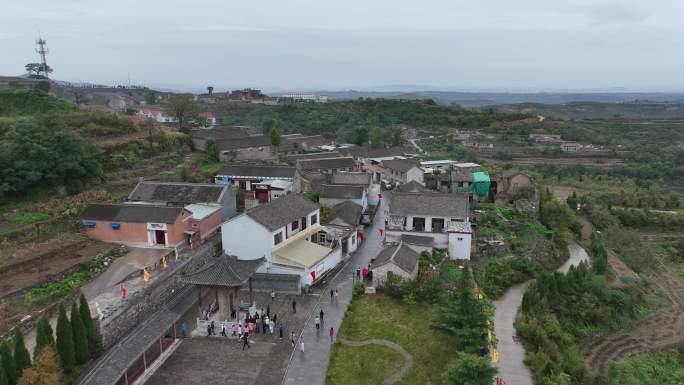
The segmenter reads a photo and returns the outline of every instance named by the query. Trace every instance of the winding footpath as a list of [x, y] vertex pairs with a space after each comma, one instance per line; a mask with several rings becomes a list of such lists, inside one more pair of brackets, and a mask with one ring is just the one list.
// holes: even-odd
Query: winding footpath
[[396, 351], [402, 355], [404, 359], [404, 365], [395, 373], [383, 381], [383, 385], [392, 385], [400, 381], [403, 376], [413, 367], [413, 359], [412, 355], [399, 345], [393, 342], [381, 339], [355, 340], [349, 340], [338, 338], [338, 342], [344, 345], [358, 347], [373, 344], [381, 345]]
[[[505, 379], [507, 384], [522, 385], [534, 385], [532, 374], [524, 363], [525, 351], [521, 343], [517, 341], [515, 328], [514, 324], [524, 293], [531, 281], [527, 281], [520, 284], [513, 286], [506, 291], [503, 296], [493, 302], [496, 310], [494, 319], [495, 335], [498, 341], [497, 347], [501, 359], [497, 366], [499, 371], [498, 377]], [[568, 247], [570, 254], [568, 259], [557, 271], [566, 272], [572, 267], [583, 261], [588, 261], [589, 257], [585, 250], [573, 241]]]

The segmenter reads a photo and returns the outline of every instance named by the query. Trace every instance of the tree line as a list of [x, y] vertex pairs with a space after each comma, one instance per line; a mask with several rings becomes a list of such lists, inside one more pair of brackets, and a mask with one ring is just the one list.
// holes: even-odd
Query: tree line
[[102, 354], [102, 340], [94, 322], [86, 299], [82, 294], [80, 299], [72, 304], [70, 316], [68, 316], [64, 304], [60, 305], [55, 335], [47, 318], [40, 319], [36, 327], [36, 341], [33, 362], [24, 342], [24, 336], [18, 328], [13, 337], [0, 343], [0, 385], [62, 385], [68, 382], [67, 379], [76, 374], [76, 369]]

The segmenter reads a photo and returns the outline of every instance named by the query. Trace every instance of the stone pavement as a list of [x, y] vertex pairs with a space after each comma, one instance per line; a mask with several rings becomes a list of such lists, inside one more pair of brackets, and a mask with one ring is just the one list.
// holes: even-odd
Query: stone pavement
[[[331, 353], [332, 345], [329, 340], [328, 334], [329, 328], [334, 327], [335, 336], [341, 325], [347, 306], [351, 299], [355, 271], [357, 267], [367, 265], [370, 261], [381, 249], [383, 239], [380, 235], [378, 229], [384, 228], [385, 210], [385, 203], [389, 193], [385, 192], [383, 199], [372, 224], [364, 231], [366, 238], [359, 249], [354, 253], [350, 261], [331, 282], [328, 288], [322, 290], [319, 306], [314, 308], [314, 314], [318, 314], [321, 308], [324, 312], [324, 320], [321, 331], [317, 331], [314, 324], [313, 315], [309, 318], [303, 332], [305, 347], [304, 354], [297, 348], [292, 355], [283, 384], [290, 385], [324, 385], [327, 368]], [[331, 303], [329, 293], [330, 288], [339, 289], [339, 299]]]
[[[220, 337], [220, 330], [215, 330], [219, 335], [208, 338], [204, 336], [184, 339], [178, 348], [145, 384], [150, 385], [175, 384], [182, 385], [228, 384], [255, 385], [281, 384], [292, 350], [289, 334], [292, 330], [298, 335], [318, 300], [318, 295], [293, 296], [278, 294], [275, 303], [271, 303], [270, 293], [255, 293], [254, 298], [258, 307], [266, 309], [266, 305], [270, 305], [271, 315], [277, 314], [278, 324], [283, 323], [285, 327], [284, 339], [278, 339], [278, 325], [273, 334], [255, 333], [250, 337], [251, 347], [242, 351], [240, 342], [234, 337]], [[194, 329], [198, 312], [196, 305], [191, 311], [182, 318], [187, 323], [190, 330]], [[292, 297], [297, 300], [297, 313], [293, 315], [291, 304]], [[248, 292], [240, 292], [241, 298], [247, 298]]]

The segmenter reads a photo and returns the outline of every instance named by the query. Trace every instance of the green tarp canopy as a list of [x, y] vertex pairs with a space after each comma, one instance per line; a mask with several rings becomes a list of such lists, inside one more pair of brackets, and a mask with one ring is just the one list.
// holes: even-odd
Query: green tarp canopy
[[483, 172], [475, 172], [471, 175], [473, 175], [473, 182], [471, 185], [471, 190], [479, 197], [484, 197], [488, 194], [491, 182], [489, 175]]

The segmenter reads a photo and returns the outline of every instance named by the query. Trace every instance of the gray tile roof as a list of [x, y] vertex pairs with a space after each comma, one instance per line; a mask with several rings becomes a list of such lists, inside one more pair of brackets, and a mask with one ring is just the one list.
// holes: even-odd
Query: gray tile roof
[[80, 218], [84, 220], [119, 222], [134, 222], [145, 223], [150, 222], [171, 224], [176, 222], [176, 220], [181, 214], [184, 208], [180, 207], [174, 207], [153, 205], [131, 204], [113, 204], [89, 203], [80, 214]]
[[206, 267], [198, 271], [181, 277], [182, 282], [190, 284], [210, 286], [240, 286], [248, 280], [265, 261], [263, 257], [253, 260], [241, 260], [234, 256], [224, 255], [216, 257]]
[[400, 243], [384, 249], [377, 255], [373, 263], [373, 267], [378, 267], [388, 263], [392, 263], [408, 273], [412, 273], [418, 262], [419, 258], [419, 254], [415, 251], [402, 243]]
[[272, 231], [276, 230], [302, 217], [306, 216], [312, 212], [318, 210], [319, 206], [305, 197], [301, 194], [295, 194], [291, 193], [274, 200], [267, 204], [258, 206], [246, 211], [246, 215], [253, 219], [267, 228]]
[[352, 147], [351, 148], [341, 149], [339, 150], [344, 154], [349, 155], [358, 158], [379, 158], [393, 156], [404, 156], [416, 154], [417, 150], [414, 148], [399, 147], [383, 148]]
[[369, 186], [371, 179], [371, 174], [363, 172], [338, 172], [330, 175], [330, 184], [343, 185], [350, 185]]
[[389, 207], [390, 215], [402, 216], [413, 215], [421, 215], [442, 217], [463, 218], [469, 216], [469, 205], [468, 194], [462, 193], [417, 193], [395, 192], [390, 195]]
[[281, 178], [294, 178], [295, 171], [294, 167], [283, 166], [261, 165], [239, 164], [235, 164], [222, 168], [216, 175], [236, 176], [247, 177], [247, 176]]
[[352, 157], [339, 157], [335, 158], [328, 158], [305, 160], [297, 160], [297, 167], [303, 170], [322, 170], [333, 169], [346, 168], [353, 169], [355, 163]]
[[223, 193], [228, 187], [223, 185], [209, 184], [143, 181], [138, 184], [129, 195], [128, 199], [132, 201], [150, 201], [168, 203], [176, 203], [180, 205], [184, 205], [192, 203], [220, 203]]
[[398, 187], [400, 192], [428, 192], [429, 190], [424, 186], [414, 180], [411, 181], [406, 183], [399, 186]]
[[408, 234], [402, 234], [400, 238], [401, 242], [407, 244], [411, 244], [421, 246], [432, 247], [434, 243], [434, 238], [427, 236], [423, 236]]
[[390, 160], [386, 160], [382, 161], [382, 166], [386, 168], [402, 172], [406, 172], [407, 171], [414, 167], [420, 167], [418, 161], [411, 159], [394, 159]]
[[216, 141], [220, 151], [224, 151], [242, 149], [252, 148], [257, 147], [271, 147], [271, 141], [270, 137], [262, 135], [252, 136], [239, 138], [229, 139], [217, 139]]
[[359, 205], [351, 201], [344, 201], [332, 207], [328, 222], [332, 222], [337, 219], [342, 220], [346, 225], [353, 226], [357, 226], [360, 222], [360, 220], [363, 208]]
[[194, 129], [190, 131], [190, 135], [192, 138], [205, 139], [232, 139], [248, 137], [249, 134], [246, 128], [242, 126], [215, 126], [209, 129]]
[[319, 194], [320, 198], [347, 199], [362, 199], [364, 191], [364, 187], [356, 185], [336, 185], [324, 184], [321, 186], [321, 190]]
[[318, 159], [329, 158], [342, 157], [340, 153], [336, 151], [332, 151], [330, 152], [324, 152], [308, 153], [288, 155], [287, 158], [293, 161], [300, 160], [307, 160]]
[[506, 179], [513, 177], [520, 174], [520, 171], [517, 169], [510, 169], [503, 172], [502, 175], [503, 178]]

